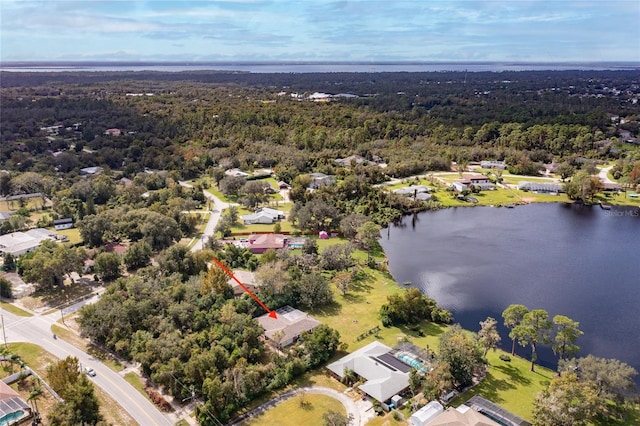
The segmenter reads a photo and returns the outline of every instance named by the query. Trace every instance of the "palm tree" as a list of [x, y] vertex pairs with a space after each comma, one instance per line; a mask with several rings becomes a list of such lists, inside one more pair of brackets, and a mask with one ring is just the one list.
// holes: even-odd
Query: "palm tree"
[[34, 416], [34, 420], [33, 424], [40, 424], [40, 417], [39, 410], [37, 404], [37, 400], [42, 394], [42, 390], [38, 383], [30, 393], [27, 400], [32, 406]]

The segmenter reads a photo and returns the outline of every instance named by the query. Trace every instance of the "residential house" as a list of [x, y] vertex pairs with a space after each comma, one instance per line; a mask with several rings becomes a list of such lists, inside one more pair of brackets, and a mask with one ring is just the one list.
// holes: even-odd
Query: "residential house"
[[518, 189], [524, 191], [529, 191], [534, 193], [545, 194], [551, 194], [556, 195], [561, 192], [564, 192], [563, 185], [555, 183], [539, 182], [533, 182], [521, 181], [518, 185]]
[[[257, 286], [255, 280], [254, 274], [251, 272], [237, 269], [232, 271], [237, 280], [241, 282], [249, 291], [254, 292], [257, 290]], [[246, 293], [246, 290], [242, 288], [235, 279], [229, 277], [228, 283], [232, 288], [235, 297], [239, 297]]]
[[47, 239], [54, 241], [62, 241], [66, 238], [60, 235], [42, 228], [37, 228], [22, 232], [15, 232], [3, 235], [0, 236], [0, 252], [9, 253], [16, 257], [35, 250], [36, 248], [40, 246], [41, 242]]
[[396, 194], [412, 197], [417, 200], [428, 201], [432, 196], [428, 193], [432, 191], [430, 188], [422, 185], [410, 185], [412, 186], [397, 189], [393, 191]]
[[0, 379], [0, 425], [24, 424], [23, 421], [31, 416], [31, 409], [18, 393], [6, 383]]
[[472, 175], [466, 176], [466, 179], [471, 183], [469, 184], [476, 185], [486, 183], [491, 183], [489, 177], [481, 174], [476, 174]]
[[234, 169], [229, 169], [225, 171], [225, 175], [229, 176], [247, 178], [249, 175], [249, 173], [244, 172], [241, 170], [237, 168], [232, 168]]
[[277, 185], [278, 185], [278, 188], [282, 190], [285, 189], [289, 189], [292, 187], [289, 184], [283, 181], [279, 181]]
[[316, 189], [323, 185], [327, 185], [334, 184], [336, 180], [335, 176], [329, 175], [322, 173], [317, 172], [315, 173], [310, 173], [309, 176], [311, 179], [310, 188]]
[[265, 330], [264, 335], [268, 340], [281, 347], [284, 347], [293, 344], [303, 333], [311, 331], [322, 323], [307, 314], [290, 306], [286, 306], [276, 310], [276, 314], [277, 318], [270, 317], [268, 313], [261, 316], [256, 319]]
[[330, 371], [341, 379], [345, 376], [346, 370], [350, 370], [367, 381], [360, 385], [359, 389], [378, 401], [383, 403], [408, 388], [409, 384], [409, 372], [412, 368], [391, 353], [392, 349], [378, 341], [374, 341], [360, 349], [326, 366]]
[[436, 417], [423, 425], [426, 426], [449, 426], [453, 425], [460, 426], [501, 426], [500, 424], [464, 405], [462, 405], [456, 408], [450, 407]]
[[284, 218], [285, 216], [283, 211], [273, 209], [265, 207], [257, 210], [257, 211], [251, 214], [241, 216], [242, 220], [245, 225], [250, 224], [271, 224], [276, 222]]
[[510, 412], [498, 405], [478, 395], [475, 395], [463, 404], [464, 406], [469, 407], [469, 409], [492, 419], [501, 425], [510, 426], [532, 426], [529, 422]]
[[334, 161], [343, 167], [349, 167], [354, 164], [361, 164], [367, 162], [366, 158], [363, 157], [359, 155], [352, 155], [345, 158], [339, 159], [337, 159]]
[[609, 182], [603, 182], [602, 184], [604, 193], [605, 192], [618, 192], [623, 191], [623, 189], [621, 185], [617, 183]]
[[470, 189], [472, 185], [473, 186], [478, 188], [481, 190], [496, 190], [495, 184], [493, 184], [487, 176], [480, 174], [474, 174], [465, 176], [461, 179], [458, 180], [453, 183], [454, 188], [460, 192], [466, 189]]
[[83, 175], [93, 175], [102, 173], [104, 170], [103, 168], [98, 166], [93, 166], [95, 167], [88, 167], [80, 169], [80, 174]]
[[73, 227], [73, 219], [71, 218], [62, 218], [64, 219], [60, 219], [54, 220], [54, 228], [57, 230], [69, 229]]
[[480, 164], [481, 168], [488, 169], [497, 169], [504, 170], [506, 167], [506, 163], [503, 161], [493, 160], [489, 160], [487, 161], [481, 161]]
[[106, 130], [105, 130], [104, 134], [107, 136], [117, 137], [121, 135], [122, 133], [120, 129], [116, 128], [111, 128]]
[[276, 250], [285, 248], [287, 244], [287, 237], [281, 234], [267, 233], [269, 234], [253, 234], [249, 236], [249, 249], [252, 253], [256, 254], [263, 253], [268, 250], [272, 249]]
[[461, 192], [467, 189], [468, 189], [468, 185], [462, 181], [460, 180], [456, 180], [458, 181], [454, 181], [452, 185], [455, 190], [459, 192]]
[[545, 171], [544, 173], [547, 175], [551, 174], [556, 173], [559, 164], [555, 162], [554, 162], [547, 164], [543, 164]]

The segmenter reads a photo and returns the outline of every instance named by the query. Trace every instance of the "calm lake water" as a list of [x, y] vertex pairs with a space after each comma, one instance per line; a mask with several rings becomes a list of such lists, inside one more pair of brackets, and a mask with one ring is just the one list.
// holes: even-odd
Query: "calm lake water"
[[[501, 312], [510, 304], [519, 303], [531, 309], [546, 309], [551, 318], [558, 313], [579, 321], [584, 334], [577, 343], [582, 347], [581, 356], [591, 353], [596, 356], [622, 360], [640, 370], [640, 214], [637, 209], [608, 210], [557, 203], [553, 204], [533, 204], [512, 209], [484, 207], [453, 208], [405, 217], [403, 221], [382, 231], [381, 244], [388, 256], [390, 272], [399, 284], [408, 282], [433, 298], [442, 306], [452, 311], [457, 322], [467, 329], [478, 331], [480, 321], [491, 315], [502, 324]], [[554, 368], [557, 359], [548, 347], [540, 352], [540, 363]], [[510, 350], [511, 343], [506, 328], [501, 328], [502, 346]], [[530, 348], [518, 347], [517, 354], [529, 356]]]

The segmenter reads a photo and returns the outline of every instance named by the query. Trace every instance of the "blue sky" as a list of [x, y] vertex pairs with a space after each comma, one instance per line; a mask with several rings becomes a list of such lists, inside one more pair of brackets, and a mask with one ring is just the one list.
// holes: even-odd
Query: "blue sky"
[[96, 60], [219, 61], [602, 61], [640, 61], [640, 0], [599, 0], [583, 1], [561, 0], [458, 1], [418, 0], [356, 0], [334, 1], [306, 0], [149, 1], [139, 0], [42, 0], [0, 0], [0, 61]]

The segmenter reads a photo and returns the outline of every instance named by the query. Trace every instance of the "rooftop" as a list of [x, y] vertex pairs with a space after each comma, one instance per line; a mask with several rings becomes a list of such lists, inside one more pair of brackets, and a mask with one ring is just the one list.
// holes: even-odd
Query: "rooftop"
[[275, 333], [280, 331], [285, 334], [280, 340], [281, 342], [290, 343], [304, 332], [311, 331], [321, 323], [307, 314], [290, 306], [286, 306], [276, 310], [277, 318], [270, 317], [269, 314], [264, 314], [256, 319], [265, 330], [265, 334], [267, 338], [272, 339]]

